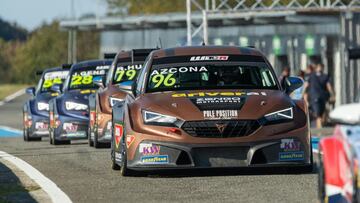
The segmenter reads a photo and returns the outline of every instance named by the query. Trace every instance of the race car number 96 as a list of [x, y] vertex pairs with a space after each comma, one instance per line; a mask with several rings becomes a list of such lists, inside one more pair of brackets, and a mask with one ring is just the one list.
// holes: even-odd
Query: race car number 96
[[158, 75], [154, 75], [151, 80], [155, 85], [154, 84], [154, 88], [158, 88], [159, 86], [163, 85], [167, 87], [171, 87], [171, 86], [175, 85], [176, 81], [176, 79], [172, 77], [174, 75], [172, 74], [168, 74], [165, 78], [165, 76], [161, 74], [156, 74]]
[[116, 73], [115, 79], [116, 77], [116, 82], [119, 82], [123, 80], [125, 75], [128, 79], [129, 80], [133, 80], [135, 78], [136, 74], [136, 70], [117, 70]]
[[76, 85], [80, 85], [84, 84], [86, 85], [91, 84], [93, 80], [93, 76], [92, 75], [84, 76], [78, 75], [74, 75], [72, 78], [71, 82], [71, 86]]
[[62, 82], [61, 78], [56, 78], [52, 79], [47, 79], [44, 81], [43, 88], [48, 88], [52, 87], [53, 84], [62, 84]]

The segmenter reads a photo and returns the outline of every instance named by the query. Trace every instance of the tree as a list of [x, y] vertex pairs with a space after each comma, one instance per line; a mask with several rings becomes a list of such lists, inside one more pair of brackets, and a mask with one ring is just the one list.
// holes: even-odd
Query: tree
[[[34, 77], [35, 71], [51, 67], [55, 67], [67, 62], [67, 38], [68, 40], [67, 32], [63, 32], [59, 30], [59, 23], [56, 21], [49, 25], [44, 25], [32, 33], [30, 35], [27, 41], [16, 49], [15, 55], [11, 60], [12, 82], [19, 83], [32, 83], [36, 82], [38, 78]], [[78, 37], [78, 60], [94, 59], [98, 58], [99, 52], [99, 35], [95, 32], [79, 32]]]

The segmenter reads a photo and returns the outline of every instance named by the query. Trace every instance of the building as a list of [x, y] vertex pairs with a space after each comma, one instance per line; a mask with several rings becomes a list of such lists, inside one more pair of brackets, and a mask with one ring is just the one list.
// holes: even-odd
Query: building
[[[207, 8], [206, 19], [208, 40], [209, 44], [220, 45], [227, 45], [254, 46], [262, 51], [269, 59], [278, 74], [287, 66], [291, 68], [293, 75], [296, 75], [299, 70], [304, 70], [309, 63], [324, 63], [327, 71], [330, 75], [337, 94], [337, 105], [356, 101], [359, 96], [359, 60], [349, 60], [348, 53], [349, 48], [358, 47], [360, 43], [360, 28], [359, 1], [350, 1], [346, 4], [328, 0], [319, 4], [280, 6], [274, 5], [256, 5], [252, 7], [240, 7], [230, 10], [218, 9], [215, 5], [211, 5], [212, 9]], [[187, 44], [187, 25], [189, 25], [189, 13], [174, 13], [161, 15], [116, 17], [109, 17], [98, 19], [87, 19], [62, 21], [60, 24], [63, 29], [73, 33], [77, 30], [101, 30], [101, 43], [100, 53], [115, 52], [125, 49], [138, 48], [147, 48], [159, 46], [164, 47], [182, 46]], [[191, 23], [198, 31], [204, 21], [204, 13], [195, 11], [191, 16]], [[193, 44], [201, 44], [203, 40], [201, 34], [193, 38]], [[320, 1], [307, 1], [315, 3]]]

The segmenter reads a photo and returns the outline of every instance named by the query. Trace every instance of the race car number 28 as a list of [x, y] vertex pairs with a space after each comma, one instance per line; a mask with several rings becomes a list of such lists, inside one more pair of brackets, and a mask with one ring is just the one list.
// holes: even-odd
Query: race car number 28
[[75, 85], [79, 85], [83, 84], [87, 85], [92, 83], [93, 79], [93, 76], [92, 75], [84, 76], [79, 75], [75, 75], [72, 77], [71, 86]]

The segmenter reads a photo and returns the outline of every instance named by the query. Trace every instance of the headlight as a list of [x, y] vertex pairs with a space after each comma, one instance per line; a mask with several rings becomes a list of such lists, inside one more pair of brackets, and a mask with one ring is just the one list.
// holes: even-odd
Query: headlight
[[157, 113], [144, 110], [142, 112], [144, 123], [147, 124], [153, 125], [174, 126], [176, 121], [177, 121], [177, 118], [170, 116]]
[[111, 107], [112, 107], [117, 104], [117, 103], [122, 102], [125, 100], [123, 99], [116, 98], [112, 97], [109, 97], [109, 103]]
[[76, 111], [87, 110], [88, 108], [89, 107], [85, 104], [84, 104], [73, 102], [68, 101], [66, 102], [65, 103], [66, 110], [78, 110]]
[[266, 120], [271, 122], [272, 121], [290, 120], [294, 119], [293, 118], [293, 108], [291, 108], [293, 107], [282, 110], [278, 111], [265, 115], [265, 118]]
[[37, 105], [38, 110], [41, 111], [45, 111], [43, 110], [48, 111], [49, 111], [49, 104], [44, 102], [38, 102]]

